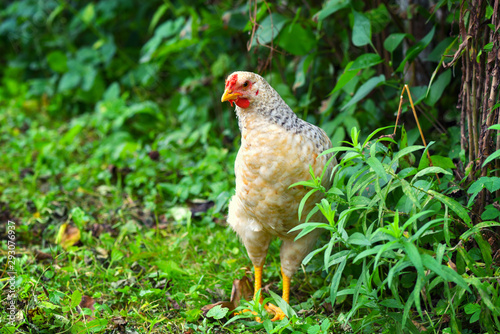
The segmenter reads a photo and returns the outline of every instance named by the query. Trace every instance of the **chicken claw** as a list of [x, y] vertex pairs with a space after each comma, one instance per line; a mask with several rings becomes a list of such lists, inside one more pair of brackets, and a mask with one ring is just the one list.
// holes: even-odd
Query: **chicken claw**
[[270, 320], [273, 321], [278, 321], [283, 320], [286, 316], [284, 312], [279, 307], [269, 303], [269, 304], [265, 306], [266, 310], [270, 313], [274, 314], [274, 317]]

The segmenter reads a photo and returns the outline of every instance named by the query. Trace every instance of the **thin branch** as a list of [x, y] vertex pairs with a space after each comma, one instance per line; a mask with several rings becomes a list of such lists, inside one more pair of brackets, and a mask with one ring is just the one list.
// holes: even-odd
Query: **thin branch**
[[[424, 147], [428, 147], [427, 146], [418, 118], [413, 102], [409, 88], [407, 84], [405, 84], [404, 88], [406, 89], [409, 100], [414, 116], [415, 120], [421, 136]], [[429, 151], [430, 150], [427, 150], [427, 154], [429, 161], [430, 166], [433, 166], [431, 157]], [[439, 184], [441, 184], [440, 178], [439, 177], [437, 173], [436, 172], [436, 176]]]
[[403, 95], [405, 90], [405, 88], [404, 86], [400, 95], [400, 102], [399, 104], [397, 116], [395, 125], [393, 135], [397, 134], [396, 133], [397, 128], [399, 120], [401, 113], [403, 99]]

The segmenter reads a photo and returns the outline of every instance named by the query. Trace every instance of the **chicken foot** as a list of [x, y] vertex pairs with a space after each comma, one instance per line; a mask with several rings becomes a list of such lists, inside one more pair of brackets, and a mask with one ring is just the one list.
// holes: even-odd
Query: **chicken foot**
[[[270, 313], [275, 314], [271, 321], [276, 321], [284, 319], [286, 316], [282, 309], [277, 306], [270, 303], [266, 305], [264, 305], [265, 309]], [[259, 266], [254, 266], [255, 274], [254, 295], [254, 299], [258, 292], [262, 287], [262, 279], [263, 265]], [[289, 304], [289, 294], [291, 278], [285, 275], [282, 268], [281, 270], [283, 278], [283, 293], [282, 297], [285, 302]], [[261, 322], [261, 319], [257, 316], [256, 321]], [[262, 296], [260, 301], [262, 304]]]

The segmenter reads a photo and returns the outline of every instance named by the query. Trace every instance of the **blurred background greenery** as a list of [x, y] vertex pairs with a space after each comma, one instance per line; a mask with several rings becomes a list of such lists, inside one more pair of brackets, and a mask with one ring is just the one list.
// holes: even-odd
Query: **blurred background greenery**
[[[9, 131], [3, 134], [4, 149], [10, 153], [2, 156], [3, 199], [21, 214], [28, 198], [34, 201], [37, 211], [44, 209], [43, 199], [51, 192], [93, 191], [118, 179], [124, 192], [133, 198], [144, 200], [146, 208], [163, 211], [192, 197], [214, 200], [232, 188], [231, 170], [239, 134], [234, 112], [219, 102], [225, 78], [233, 70], [248, 70], [264, 74], [296, 113], [314, 123], [321, 125], [337, 145], [353, 127], [370, 130], [394, 123], [403, 81], [409, 83], [419, 111], [423, 112], [422, 125], [430, 140], [451, 149], [450, 158], [458, 158], [458, 143], [456, 98], [460, 84], [451, 69], [439, 72], [430, 94], [425, 95], [431, 75], [452, 39], [456, 11], [448, 11], [446, 7], [435, 8], [437, 15], [416, 4], [407, 8], [382, 2], [338, 1], [319, 3], [193, 2], [135, 1], [23, 1], [12, 1], [2, 9], [0, 22], [2, 121], [9, 124]], [[22, 201], [7, 201], [6, 196], [28, 190], [24, 187], [8, 190], [13, 178], [22, 183], [48, 183], [59, 186], [34, 198], [24, 192]], [[410, 116], [406, 123], [411, 144], [417, 140], [414, 122]], [[219, 207], [223, 207], [226, 195], [219, 199]]]

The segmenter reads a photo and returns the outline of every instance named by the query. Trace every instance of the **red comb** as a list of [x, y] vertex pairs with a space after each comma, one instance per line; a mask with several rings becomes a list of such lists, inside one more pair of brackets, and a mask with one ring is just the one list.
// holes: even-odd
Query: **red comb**
[[236, 84], [238, 77], [238, 76], [239, 75], [235, 74], [233, 75], [227, 79], [226, 83], [226, 87], [232, 86], [232, 85]]

